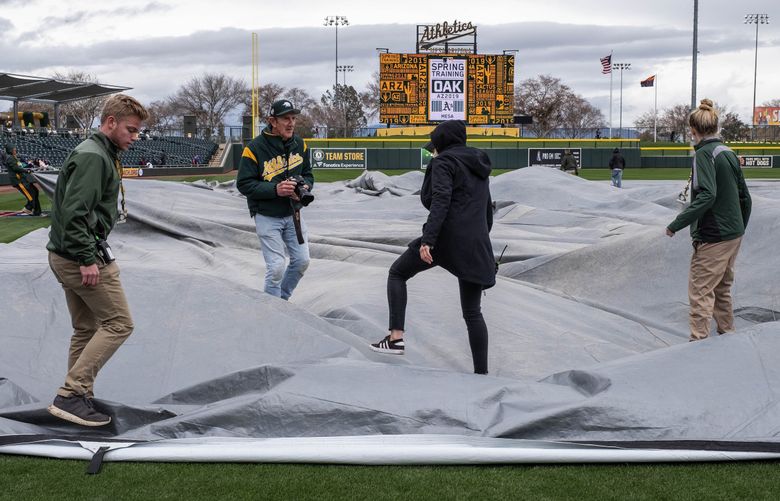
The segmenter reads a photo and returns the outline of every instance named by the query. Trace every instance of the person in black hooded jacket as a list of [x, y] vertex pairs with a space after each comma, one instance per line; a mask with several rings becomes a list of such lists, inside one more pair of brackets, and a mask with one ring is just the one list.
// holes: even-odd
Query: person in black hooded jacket
[[406, 282], [418, 273], [440, 265], [458, 278], [462, 313], [467, 326], [475, 373], [484, 374], [488, 373], [488, 332], [481, 310], [481, 291], [495, 285], [496, 266], [489, 235], [493, 220], [493, 210], [489, 187], [491, 164], [486, 152], [466, 146], [466, 131], [464, 122], [453, 120], [440, 123], [431, 134], [431, 141], [435, 156], [427, 167], [420, 195], [422, 203], [430, 211], [421, 236], [410, 243], [407, 250], [391, 266], [387, 282], [389, 313], [389, 334], [380, 341], [370, 345], [374, 351], [390, 354], [403, 354], [405, 345], [403, 339], [407, 295]]

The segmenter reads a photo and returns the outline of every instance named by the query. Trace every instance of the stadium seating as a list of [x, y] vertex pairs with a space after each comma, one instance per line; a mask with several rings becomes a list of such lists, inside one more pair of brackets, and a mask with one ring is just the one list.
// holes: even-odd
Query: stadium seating
[[[179, 166], [206, 165], [218, 149], [218, 145], [210, 141], [197, 138], [175, 137], [160, 137], [137, 140], [130, 149], [120, 154], [120, 160], [124, 166], [140, 166], [143, 158], [144, 164], [150, 160], [156, 167], [164, 152], [167, 166]], [[5, 134], [0, 136], [0, 148], [9, 142], [16, 144], [20, 157], [30, 159], [41, 158], [54, 167], [60, 167], [72, 149], [84, 139], [75, 137], [29, 134], [23, 135]]]

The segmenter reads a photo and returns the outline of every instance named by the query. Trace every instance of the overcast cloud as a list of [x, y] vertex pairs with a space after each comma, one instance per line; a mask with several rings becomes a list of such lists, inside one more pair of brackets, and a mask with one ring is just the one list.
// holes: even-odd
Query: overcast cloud
[[[321, 25], [325, 15], [348, 15], [351, 25], [339, 28], [339, 64], [353, 65], [356, 71], [346, 75], [347, 83], [362, 90], [379, 64], [375, 47], [387, 47], [393, 52], [414, 52], [417, 24], [457, 20], [476, 23], [480, 53], [500, 53], [505, 49], [516, 49], [516, 81], [546, 73], [558, 77], [609, 115], [609, 76], [600, 74], [599, 58], [613, 51], [613, 61], [633, 64], [623, 75], [623, 124], [630, 125], [635, 117], [653, 107], [653, 89], [639, 88], [640, 80], [657, 73], [659, 108], [691, 101], [692, 1], [658, 0], [652, 3], [628, 4], [621, 0], [604, 0], [596, 3], [571, 0], [515, 1], [467, 2], [452, 0], [433, 7], [403, 0], [381, 5], [361, 1], [324, 5], [315, 1], [279, 2], [236, 1], [217, 5], [204, 1], [167, 0], [132, 5], [112, 0], [95, 3], [78, 0], [69, 2], [0, 0], [0, 29], [4, 34], [0, 42], [0, 72], [44, 76], [75, 69], [96, 75], [103, 83], [133, 87], [132, 94], [147, 102], [170, 95], [188, 79], [205, 72], [224, 72], [247, 81], [250, 77], [250, 33], [259, 33], [261, 83], [273, 82], [288, 87], [302, 87], [317, 98], [334, 83], [335, 29]], [[723, 0], [700, 1], [698, 98], [709, 97], [736, 110], [748, 121], [752, 95], [755, 27], [742, 24], [745, 13], [768, 13], [771, 21], [778, 21], [778, 2], [767, 0], [737, 3]], [[780, 71], [774, 61], [780, 60], [780, 38], [775, 23], [760, 26], [758, 103], [780, 97]], [[620, 74], [614, 74], [614, 125], [618, 123]]]

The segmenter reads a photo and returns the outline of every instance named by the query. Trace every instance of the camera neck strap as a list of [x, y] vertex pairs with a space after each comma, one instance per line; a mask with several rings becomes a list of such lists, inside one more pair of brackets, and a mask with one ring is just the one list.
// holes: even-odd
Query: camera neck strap
[[115, 159], [115, 165], [119, 178], [120, 184], [121, 206], [121, 211], [119, 215], [118, 223], [122, 223], [126, 222], [128, 213], [126, 207], [125, 196], [125, 192], [122, 181], [123, 177], [123, 170], [121, 164], [118, 159]]

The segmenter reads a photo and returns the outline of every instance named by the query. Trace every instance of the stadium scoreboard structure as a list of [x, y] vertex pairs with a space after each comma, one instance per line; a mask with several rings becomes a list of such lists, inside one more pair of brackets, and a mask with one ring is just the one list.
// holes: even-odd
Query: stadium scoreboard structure
[[[455, 22], [449, 25], [445, 23], [432, 26], [418, 26], [418, 53], [393, 53], [387, 52], [379, 54], [380, 72], [380, 123], [405, 125], [429, 125], [452, 119], [464, 120], [470, 125], [513, 124], [514, 76], [514, 55], [476, 54], [476, 28], [469, 23]], [[455, 40], [469, 36], [474, 38], [471, 44], [459, 43]]]
[[514, 55], [452, 54], [422, 54], [382, 53], [380, 57], [380, 121], [389, 124], [418, 125], [432, 124], [451, 119], [465, 120], [469, 125], [498, 124], [513, 124], [514, 72]]

